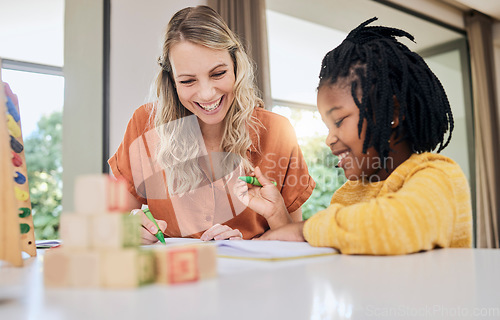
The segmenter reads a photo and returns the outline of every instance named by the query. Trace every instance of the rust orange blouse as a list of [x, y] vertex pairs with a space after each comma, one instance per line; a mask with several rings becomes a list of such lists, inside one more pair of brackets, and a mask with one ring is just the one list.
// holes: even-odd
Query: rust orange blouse
[[[146, 104], [136, 110], [129, 122], [122, 142], [116, 152], [108, 161], [112, 171], [116, 177], [121, 176], [129, 183], [129, 191], [143, 204], [147, 205], [154, 217], [167, 222], [166, 235], [172, 237], [192, 237], [199, 238], [205, 230], [218, 223], [241, 230], [244, 239], [250, 239], [263, 233], [270, 228], [264, 218], [241, 203], [232, 192], [232, 188], [241, 173], [238, 168], [214, 181], [207, 177], [196, 190], [180, 195], [169, 193], [166, 186], [165, 171], [155, 165], [155, 146], [158, 141], [158, 136], [150, 120], [151, 104]], [[266, 177], [276, 182], [289, 212], [296, 211], [310, 196], [315, 186], [315, 182], [310, 176], [292, 126], [286, 118], [261, 108], [255, 108], [253, 115], [263, 124], [258, 127], [258, 139], [255, 134], [251, 135], [253, 144], [247, 152], [250, 160], [254, 166], [259, 166]]]

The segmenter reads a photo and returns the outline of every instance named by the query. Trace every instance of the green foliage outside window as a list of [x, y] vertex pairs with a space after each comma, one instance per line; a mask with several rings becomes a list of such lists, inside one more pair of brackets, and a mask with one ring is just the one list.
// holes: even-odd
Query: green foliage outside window
[[37, 124], [37, 129], [24, 140], [26, 162], [28, 173], [28, 180], [30, 188], [30, 193], [35, 231], [36, 240], [55, 239], [59, 238], [58, 230], [59, 228], [59, 219], [62, 209], [62, 165], [61, 161], [62, 157], [62, 112], [56, 112], [42, 117]]
[[301, 148], [310, 173], [317, 184], [310, 198], [302, 205], [303, 219], [306, 220], [319, 211], [325, 209], [329, 205], [333, 194], [346, 180], [343, 170], [335, 167], [338, 160], [324, 143], [325, 139], [324, 135], [316, 137], [301, 139]]
[[[293, 127], [296, 129], [298, 141], [303, 153], [310, 174], [316, 182], [316, 186], [310, 198], [302, 206], [303, 217], [304, 221], [313, 215], [329, 206], [333, 194], [346, 180], [343, 170], [335, 167], [338, 161], [337, 157], [332, 154], [330, 149], [325, 144], [326, 137], [324, 134], [326, 128], [321, 119], [319, 112], [305, 109], [278, 107], [272, 110], [278, 113], [283, 113], [290, 121]], [[323, 134], [319, 133], [323, 129]]]

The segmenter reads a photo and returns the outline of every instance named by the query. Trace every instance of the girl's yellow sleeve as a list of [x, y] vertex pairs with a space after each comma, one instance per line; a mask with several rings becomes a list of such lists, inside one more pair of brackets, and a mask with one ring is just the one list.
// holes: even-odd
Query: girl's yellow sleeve
[[403, 254], [427, 250], [437, 247], [471, 247], [471, 214], [470, 193], [467, 181], [460, 169], [452, 175], [441, 168], [427, 167], [412, 174], [398, 191], [386, 194], [368, 201], [348, 206], [333, 204], [326, 209], [317, 213], [306, 222], [304, 228], [304, 237], [312, 246], [325, 246], [337, 248], [343, 253], [350, 254], [377, 254], [382, 255]]

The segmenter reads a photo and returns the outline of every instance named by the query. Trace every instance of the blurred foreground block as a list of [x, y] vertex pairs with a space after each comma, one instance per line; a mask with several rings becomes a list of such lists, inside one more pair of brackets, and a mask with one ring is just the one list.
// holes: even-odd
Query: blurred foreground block
[[216, 277], [217, 273], [216, 246], [208, 243], [202, 244], [168, 247], [155, 247], [154, 251], [156, 259], [156, 282], [164, 284], [172, 284], [186, 282], [191, 282]]
[[141, 223], [140, 216], [136, 215], [120, 214], [109, 214], [105, 215], [98, 215], [92, 216], [91, 227], [91, 244], [92, 248], [105, 248], [109, 249], [114, 248], [121, 248], [136, 247], [141, 244], [141, 238], [140, 233]]
[[75, 250], [70, 250], [62, 248], [53, 248], [46, 251], [44, 255], [44, 282], [47, 287], [99, 287], [101, 284], [101, 274], [100, 270], [101, 258], [100, 253], [86, 250], [81, 251]]
[[135, 287], [151, 283], [153, 283], [155, 279], [155, 265], [154, 254], [151, 250], [137, 249], [127, 249], [123, 250], [108, 250], [103, 258], [102, 272], [103, 286], [114, 288], [128, 288]]
[[64, 243], [65, 247], [78, 249], [89, 248], [91, 239], [91, 232], [90, 225], [91, 221], [88, 215], [79, 213], [70, 213], [64, 212], [60, 217], [60, 236]]
[[47, 250], [44, 257], [44, 279], [46, 287], [86, 287], [131, 288], [155, 282], [169, 284], [189, 282], [212, 278], [217, 275], [216, 256], [216, 245], [208, 243], [200, 243], [193, 245], [179, 245], [145, 248], [141, 247], [141, 220], [139, 215], [129, 215], [132, 202], [125, 183], [105, 175], [86, 175], [77, 178], [75, 185], [75, 213], [64, 212], [61, 216], [60, 224], [62, 247]]
[[128, 192], [128, 187], [126, 181], [122, 179], [117, 179], [105, 174], [90, 174], [77, 177], [75, 184], [74, 197], [74, 206], [76, 212], [93, 214], [106, 212], [129, 213], [134, 207], [135, 200], [132, 195]]

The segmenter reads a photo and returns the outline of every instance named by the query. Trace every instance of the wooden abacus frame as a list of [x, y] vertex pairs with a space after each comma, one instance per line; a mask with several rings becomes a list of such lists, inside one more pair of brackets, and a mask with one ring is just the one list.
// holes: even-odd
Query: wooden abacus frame
[[9, 106], [5, 87], [1, 75], [1, 58], [0, 61], [0, 191], [0, 235], [0, 260], [5, 260], [15, 266], [23, 266], [22, 250], [32, 256], [36, 256], [36, 247], [33, 220], [31, 212], [31, 203], [29, 195], [29, 188], [20, 119], [18, 105], [10, 98]]

